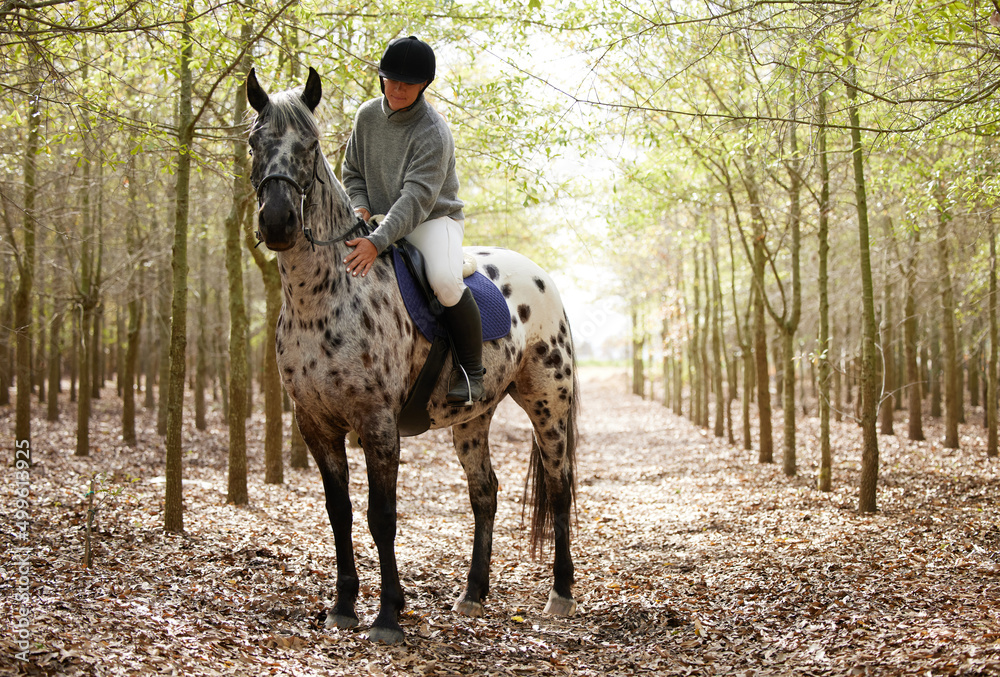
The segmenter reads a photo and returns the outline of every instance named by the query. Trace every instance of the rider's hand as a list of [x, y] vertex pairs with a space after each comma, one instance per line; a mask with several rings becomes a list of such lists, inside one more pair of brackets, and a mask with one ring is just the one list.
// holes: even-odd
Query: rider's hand
[[363, 207], [359, 207], [354, 210], [356, 214], [366, 222], [370, 221], [372, 215], [369, 210]]
[[346, 242], [347, 245], [354, 248], [352, 252], [344, 259], [344, 263], [347, 264], [347, 270], [354, 276], [360, 275], [364, 277], [370, 269], [377, 257], [377, 251], [375, 245], [365, 238], [356, 238]]

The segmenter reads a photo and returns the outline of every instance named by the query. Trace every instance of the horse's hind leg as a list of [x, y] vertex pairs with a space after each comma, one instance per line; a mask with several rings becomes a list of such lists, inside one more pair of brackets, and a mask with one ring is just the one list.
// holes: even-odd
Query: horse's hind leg
[[474, 545], [466, 587], [453, 609], [467, 616], [481, 616], [483, 612], [483, 602], [488, 594], [494, 520], [497, 508], [497, 496], [498, 482], [492, 468], [488, 442], [489, 428], [494, 411], [492, 407], [488, 412], [471, 421], [452, 427], [453, 442], [467, 477], [470, 498], [475, 520]]
[[357, 626], [360, 622], [354, 609], [359, 589], [359, 581], [355, 563], [351, 530], [353, 518], [351, 501], [349, 495], [349, 480], [344, 437], [344, 433], [325, 430], [316, 424], [309, 416], [302, 413], [300, 408], [296, 406], [296, 419], [301, 433], [317, 464], [323, 480], [328, 514], [334, 534], [337, 563], [337, 596], [333, 609], [328, 613], [326, 627], [348, 628]]
[[544, 612], [568, 617], [576, 612], [577, 604], [572, 596], [574, 569], [570, 549], [572, 513], [574, 500], [575, 446], [575, 403], [577, 387], [569, 350], [552, 341], [552, 350], [535, 347], [534, 373], [522, 374], [515, 382], [516, 387], [511, 393], [517, 403], [525, 410], [532, 422], [534, 431], [529, 476], [532, 487], [532, 550], [537, 553], [549, 532], [554, 538], [553, 586]]
[[[571, 616], [576, 612], [577, 604], [572, 595], [572, 585], [574, 581], [574, 568], [571, 555], [570, 544], [573, 498], [573, 475], [568, 470], [571, 461], [563, 456], [559, 465], [549, 464], [543, 444], [541, 455], [541, 464], [546, 477], [538, 479], [545, 482], [547, 496], [549, 500], [554, 540], [553, 585], [544, 612], [560, 616]], [[562, 442], [556, 444], [553, 455], [557, 454]]]

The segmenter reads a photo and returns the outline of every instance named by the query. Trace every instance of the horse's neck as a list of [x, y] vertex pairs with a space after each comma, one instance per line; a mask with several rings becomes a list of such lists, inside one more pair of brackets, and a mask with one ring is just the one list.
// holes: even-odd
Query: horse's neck
[[311, 195], [307, 198], [306, 225], [311, 228], [317, 240], [327, 240], [339, 237], [348, 231], [354, 222], [354, 213], [345, 190], [334, 174], [326, 158], [322, 156], [320, 165], [317, 169], [317, 178]]
[[[293, 248], [278, 254], [279, 269], [281, 273], [285, 307], [300, 318], [326, 316], [332, 305], [350, 306], [353, 299], [371, 292], [376, 280], [354, 278], [348, 273], [344, 259], [352, 249], [342, 241], [326, 245], [314, 245], [301, 235]], [[322, 182], [317, 182], [306, 203], [306, 227], [310, 228], [315, 240], [322, 241], [339, 239], [354, 225], [354, 215], [342, 186], [330, 172], [321, 175]]]

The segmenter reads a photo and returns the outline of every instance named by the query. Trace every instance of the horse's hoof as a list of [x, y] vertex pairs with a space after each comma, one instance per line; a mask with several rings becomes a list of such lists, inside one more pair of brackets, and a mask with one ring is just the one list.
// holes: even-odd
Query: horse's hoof
[[482, 603], [476, 602], [468, 599], [460, 598], [454, 605], [453, 610], [465, 616], [475, 618], [484, 616], [484, 607]]
[[574, 599], [560, 596], [553, 588], [550, 593], [547, 604], [544, 609], [544, 613], [557, 616], [573, 616], [577, 610], [577, 603]]
[[402, 643], [404, 639], [404, 635], [401, 629], [395, 628], [387, 628], [374, 626], [369, 629], [368, 636], [369, 640], [382, 643], [393, 645]]
[[346, 629], [353, 628], [359, 625], [359, 618], [352, 616], [348, 616], [340, 614], [332, 614], [328, 615], [324, 626], [328, 629], [338, 628], [339, 629]]

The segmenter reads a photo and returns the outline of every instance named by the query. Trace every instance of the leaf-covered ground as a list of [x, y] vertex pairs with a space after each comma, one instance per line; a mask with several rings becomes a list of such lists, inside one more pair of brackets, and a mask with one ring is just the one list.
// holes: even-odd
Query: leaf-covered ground
[[[318, 472], [287, 470], [284, 486], [263, 485], [259, 420], [251, 427], [251, 505], [245, 509], [225, 505], [226, 434], [216, 413], [209, 430], [186, 435], [185, 537], [162, 532], [162, 447], [147, 417], [138, 450], [118, 443], [114, 398], [101, 399], [93, 428], [91, 458], [75, 458], [72, 415], [62, 424], [35, 423], [30, 505], [31, 650], [28, 662], [20, 662], [10, 627], [18, 575], [11, 552], [4, 550], [0, 610], [8, 623], [0, 641], [0, 672], [33, 674], [520, 675], [771, 675], [996, 674], [1000, 669], [1000, 529], [997, 522], [998, 466], [985, 458], [981, 414], [971, 412], [959, 452], [942, 449], [939, 431], [928, 425], [928, 443], [883, 436], [878, 514], [864, 517], [855, 512], [861, 435], [852, 423], [835, 424], [835, 492], [815, 491], [818, 421], [801, 419], [800, 476], [788, 479], [776, 465], [759, 465], [755, 453], [733, 448], [655, 404], [627, 394], [625, 375], [612, 369], [584, 369], [577, 528], [574, 545], [580, 613], [570, 620], [541, 615], [550, 583], [548, 562], [531, 562], [521, 524], [521, 497], [530, 437], [528, 419], [511, 403], [505, 403], [495, 420], [490, 441], [501, 488], [490, 596], [484, 618], [467, 619], [450, 610], [462, 586], [471, 549], [471, 516], [462, 471], [451, 449], [448, 431], [403, 440], [397, 551], [407, 602], [404, 645], [389, 647], [368, 642], [362, 629], [377, 613], [377, 557], [365, 523], [365, 476], [358, 449], [351, 450], [356, 549], [362, 581], [358, 631], [326, 630], [322, 621], [334, 587], [335, 560]], [[99, 486], [92, 569], [82, 568], [88, 482], [97, 472], [106, 473]], [[14, 534], [14, 469], [3, 468], [3, 531]], [[2, 410], [0, 427], [13, 430], [13, 412]]]

